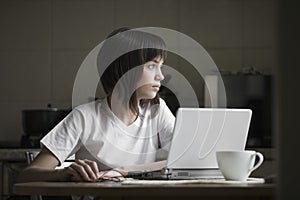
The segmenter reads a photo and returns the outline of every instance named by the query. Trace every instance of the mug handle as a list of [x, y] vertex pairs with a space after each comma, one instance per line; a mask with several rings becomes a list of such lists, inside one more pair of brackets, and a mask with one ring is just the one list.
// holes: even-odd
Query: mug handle
[[256, 152], [254, 156], [258, 156], [259, 160], [253, 168], [249, 170], [249, 174], [259, 167], [263, 162], [264, 158], [262, 154], [258, 152]]

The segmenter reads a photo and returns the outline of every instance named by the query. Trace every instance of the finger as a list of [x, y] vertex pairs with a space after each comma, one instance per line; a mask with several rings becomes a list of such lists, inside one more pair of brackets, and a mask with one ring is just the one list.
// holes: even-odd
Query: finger
[[94, 161], [90, 161], [92, 160], [85, 159], [84, 162], [88, 164], [91, 168], [95, 175], [97, 175], [97, 174], [99, 171], [97, 163]]
[[88, 174], [89, 178], [89, 179], [94, 180], [98, 179], [97, 178], [96, 174], [95, 174], [90, 166], [86, 163], [84, 162], [86, 161], [81, 160], [77, 159], [79, 160], [76, 160], [76, 163], [84, 167], [85, 172]]
[[85, 168], [81, 165], [75, 162], [75, 163], [72, 164], [71, 167], [78, 172], [84, 181], [91, 181], [90, 177], [89, 176], [85, 170]]
[[76, 163], [84, 167], [85, 172], [86, 172], [91, 180], [96, 180], [97, 178], [97, 176], [92, 169], [89, 164], [88, 165], [85, 161], [81, 160], [77, 160], [76, 162], [78, 162]]

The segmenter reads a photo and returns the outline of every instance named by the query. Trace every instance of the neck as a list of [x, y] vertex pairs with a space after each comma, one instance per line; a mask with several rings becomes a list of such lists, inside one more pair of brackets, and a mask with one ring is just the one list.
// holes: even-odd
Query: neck
[[124, 124], [128, 125], [132, 124], [137, 118], [138, 116], [139, 115], [135, 113], [129, 108], [129, 104], [128, 106], [124, 106], [123, 102], [120, 99], [122, 98], [113, 98], [109, 97], [107, 98], [108, 104], [111, 110]]

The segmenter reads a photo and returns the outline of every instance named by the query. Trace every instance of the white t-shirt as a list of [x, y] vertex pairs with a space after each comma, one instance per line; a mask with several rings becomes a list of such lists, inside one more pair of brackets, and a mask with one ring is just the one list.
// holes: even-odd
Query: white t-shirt
[[41, 144], [48, 148], [58, 159], [62, 163], [71, 155], [75, 154], [75, 159], [89, 159], [97, 162], [100, 170], [105, 170], [111, 168], [136, 165], [154, 162], [158, 148], [158, 132], [161, 147], [168, 150], [172, 136], [175, 119], [171, 112], [164, 101], [160, 98], [160, 104], [153, 106], [158, 106], [158, 110], [155, 115], [149, 111], [154, 108], [140, 108], [140, 115], [135, 122], [128, 126], [124, 124], [121, 120], [116, 117], [109, 107], [106, 99], [102, 99], [97, 101], [78, 106], [62, 121], [41, 140]]

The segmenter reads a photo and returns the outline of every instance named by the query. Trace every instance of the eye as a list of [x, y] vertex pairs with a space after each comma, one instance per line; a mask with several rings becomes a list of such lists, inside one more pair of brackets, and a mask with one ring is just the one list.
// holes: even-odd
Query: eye
[[150, 69], [154, 69], [155, 68], [155, 64], [149, 64], [148, 67]]

